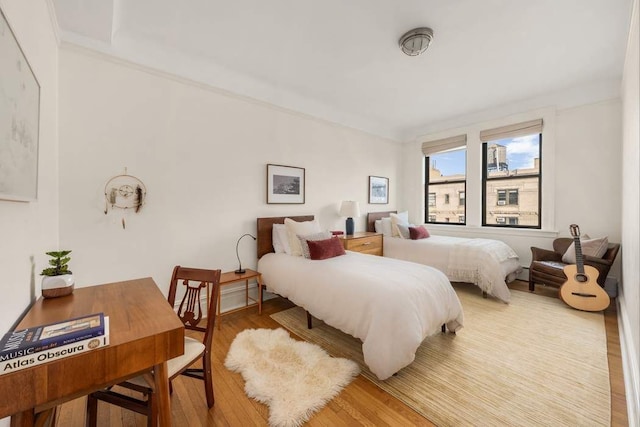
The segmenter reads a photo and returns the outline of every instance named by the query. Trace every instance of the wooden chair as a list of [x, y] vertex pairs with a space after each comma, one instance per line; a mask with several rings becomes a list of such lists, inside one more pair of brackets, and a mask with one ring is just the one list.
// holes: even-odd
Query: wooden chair
[[[571, 238], [558, 238], [553, 241], [553, 250], [549, 250], [535, 247], [531, 247], [532, 255], [532, 259], [529, 272], [529, 290], [534, 292], [536, 283], [560, 287], [566, 282], [567, 278], [562, 269], [567, 265], [562, 260], [562, 256], [574, 240]], [[598, 258], [590, 256], [583, 256], [584, 265], [588, 265], [597, 269], [599, 273], [597, 281], [603, 288], [607, 276], [620, 248], [620, 244], [614, 243], [609, 243], [607, 250], [602, 258]]]
[[[212, 270], [188, 268], [177, 266], [173, 270], [168, 297], [169, 304], [174, 308], [177, 289], [180, 283], [184, 286], [184, 295], [180, 303], [177, 314], [184, 324], [185, 329], [199, 331], [204, 333], [202, 341], [185, 336], [185, 350], [183, 355], [167, 361], [169, 382], [171, 386], [171, 380], [179, 375], [183, 375], [203, 380], [208, 407], [214, 406], [214, 396], [212, 378], [211, 359], [212, 341], [214, 329], [217, 297], [219, 290], [220, 270]], [[158, 417], [157, 408], [157, 399], [152, 387], [153, 379], [150, 372], [130, 379], [110, 388], [92, 393], [88, 396], [87, 407], [87, 426], [96, 426], [97, 418], [97, 401], [101, 400], [145, 415], [147, 415], [147, 426], [156, 426]], [[115, 387], [122, 387], [142, 393], [141, 399], [117, 392]], [[206, 318], [204, 318], [201, 306], [201, 293], [204, 288], [208, 299]], [[190, 368], [197, 360], [201, 360], [202, 368]], [[201, 325], [202, 320], [206, 321], [206, 325]]]

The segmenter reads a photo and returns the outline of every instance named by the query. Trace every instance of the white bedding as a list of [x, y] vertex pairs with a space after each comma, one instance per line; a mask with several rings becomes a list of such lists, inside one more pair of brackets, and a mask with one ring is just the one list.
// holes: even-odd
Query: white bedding
[[450, 331], [456, 331], [463, 326], [463, 311], [459, 300], [447, 277], [438, 270], [422, 265], [404, 261], [347, 251], [346, 255], [318, 261], [282, 254], [268, 253], [258, 261], [258, 269], [268, 290], [285, 297], [326, 323], [361, 340], [364, 358], [371, 371], [380, 379], [384, 380], [414, 361], [416, 350], [426, 337], [439, 331], [444, 323]]
[[506, 303], [510, 302], [510, 292], [507, 286], [507, 281], [513, 281], [522, 268], [517, 255], [507, 244], [498, 240], [431, 235], [429, 238], [416, 240], [404, 239], [385, 236], [383, 242], [383, 253], [385, 257], [405, 260], [431, 266], [445, 273], [451, 281], [474, 283], [481, 289]]

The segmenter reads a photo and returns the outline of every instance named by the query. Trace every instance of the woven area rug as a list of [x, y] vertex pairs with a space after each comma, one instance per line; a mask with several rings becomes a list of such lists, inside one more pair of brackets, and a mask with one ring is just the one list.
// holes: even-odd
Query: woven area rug
[[240, 372], [245, 380], [245, 391], [247, 395], [269, 406], [269, 425], [275, 427], [293, 427], [302, 425], [312, 415], [334, 397], [359, 374], [359, 366], [351, 360], [332, 357], [321, 348], [311, 343], [295, 340], [282, 328], [277, 329], [250, 329], [240, 332], [232, 342], [225, 361], [225, 367], [235, 372]]
[[512, 290], [512, 303], [507, 305], [490, 298], [483, 300], [476, 287], [462, 284], [454, 286], [464, 307], [465, 325], [457, 334], [437, 334], [427, 338], [419, 348], [414, 362], [386, 381], [379, 381], [367, 368], [363, 361], [360, 341], [315, 319], [313, 329], [307, 330], [305, 312], [297, 307], [273, 314], [272, 318], [303, 339], [321, 346], [333, 355], [354, 360], [361, 366], [363, 375], [438, 426], [610, 426], [610, 395], [605, 326], [603, 314], [577, 311], [566, 306], [560, 300]]

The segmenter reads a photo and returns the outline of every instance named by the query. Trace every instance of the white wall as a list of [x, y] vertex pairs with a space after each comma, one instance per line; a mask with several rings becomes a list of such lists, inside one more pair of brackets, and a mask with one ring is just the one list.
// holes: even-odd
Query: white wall
[[[73, 250], [72, 268], [77, 287], [150, 275], [165, 293], [172, 269], [176, 265], [232, 270], [236, 268], [235, 241], [244, 233], [256, 233], [256, 217], [304, 214], [316, 214], [323, 226], [330, 229], [344, 229], [344, 218], [337, 216], [340, 202], [346, 199], [360, 201], [362, 212], [367, 212], [368, 175], [390, 177], [390, 207], [394, 209], [398, 194], [398, 179], [401, 146], [390, 141], [246, 99], [76, 48], [62, 46], [60, 57], [60, 247]], [[269, 162], [306, 168], [306, 203], [297, 205], [266, 205], [266, 166]], [[142, 179], [148, 190], [147, 201], [140, 213], [112, 211], [105, 215], [104, 185], [108, 179], [123, 172], [126, 166], [129, 173]], [[256, 268], [256, 245], [250, 238], [240, 244], [243, 266]], [[365, 230], [365, 217], [356, 219], [356, 230]], [[120, 225], [124, 216], [126, 229]]]
[[[421, 151], [422, 141], [467, 133], [467, 226], [428, 225], [435, 234], [499, 238], [513, 247], [520, 257], [522, 266], [528, 267], [531, 257], [530, 246], [550, 247], [553, 239], [559, 236], [569, 236], [568, 226], [573, 223], [579, 224], [581, 231], [593, 237], [607, 235], [612, 242], [621, 242], [620, 206], [621, 128], [620, 120], [621, 108], [619, 100], [610, 100], [557, 111], [552, 107], [519, 113], [508, 116], [456, 128], [421, 137], [404, 147], [404, 197], [399, 203], [400, 208], [409, 210], [413, 222], [424, 223], [424, 206], [423, 181], [424, 157]], [[544, 125], [542, 145], [543, 149], [542, 167], [543, 173], [542, 230], [521, 230], [481, 227], [481, 142], [479, 138], [480, 130], [515, 122], [543, 117]], [[609, 274], [620, 278], [620, 258]]]
[[619, 325], [621, 329], [621, 340], [623, 359], [625, 364], [626, 392], [631, 426], [640, 426], [640, 420], [640, 293], [639, 289], [640, 279], [640, 210], [639, 206], [640, 194], [640, 114], [639, 102], [640, 86], [640, 59], [639, 30], [640, 14], [638, 8], [638, 0], [635, 0], [622, 84], [622, 116], [623, 120], [622, 169], [622, 211], [621, 215], [623, 236], [622, 244], [623, 272], [623, 284], [619, 301]]
[[[51, 25], [47, 5], [42, 0], [0, 0], [0, 6], [16, 36], [20, 45], [36, 76], [41, 88], [40, 109], [38, 184], [38, 201], [28, 203], [0, 201], [0, 269], [3, 273], [3, 278], [0, 282], [0, 334], [7, 332], [34, 298], [40, 294], [40, 280], [39, 273], [48, 260], [44, 252], [57, 249], [58, 239], [58, 207], [57, 162], [58, 151], [57, 128], [57, 86], [58, 66], [57, 41]], [[0, 425], [9, 425], [9, 419], [0, 420]]]

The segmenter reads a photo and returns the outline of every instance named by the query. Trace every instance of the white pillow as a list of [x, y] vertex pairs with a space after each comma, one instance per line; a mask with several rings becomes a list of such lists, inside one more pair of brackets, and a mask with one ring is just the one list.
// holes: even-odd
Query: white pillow
[[320, 227], [319, 222], [315, 219], [311, 221], [297, 222], [289, 218], [285, 218], [284, 223], [287, 229], [288, 239], [291, 251], [290, 255], [297, 256], [302, 256], [302, 250], [300, 242], [297, 236], [300, 235], [308, 235], [318, 233], [322, 231]]
[[[608, 236], [602, 238], [592, 239], [580, 240], [581, 249], [583, 256], [591, 256], [601, 258], [605, 254], [608, 247]], [[562, 261], [568, 264], [576, 264], [575, 242], [572, 242], [563, 256]]]
[[272, 243], [275, 253], [282, 253], [291, 254], [291, 253], [286, 226], [283, 224], [274, 224], [272, 231]]
[[391, 218], [387, 217], [385, 217], [375, 221], [374, 226], [375, 224], [375, 232], [383, 234], [386, 237], [391, 237], [392, 234], [391, 231], [392, 226], [391, 222]]
[[392, 212], [390, 215], [392, 227], [391, 228], [391, 235], [394, 237], [402, 236], [396, 224], [401, 224], [409, 227], [408, 211], [404, 211], [406, 212], [401, 212], [396, 214]]
[[323, 231], [321, 232], [303, 236], [299, 235], [297, 236], [299, 240], [301, 245], [302, 255], [305, 258], [310, 259], [309, 246], [307, 241], [311, 240], [313, 241], [324, 240], [328, 239], [332, 237], [332, 233], [329, 231]]

